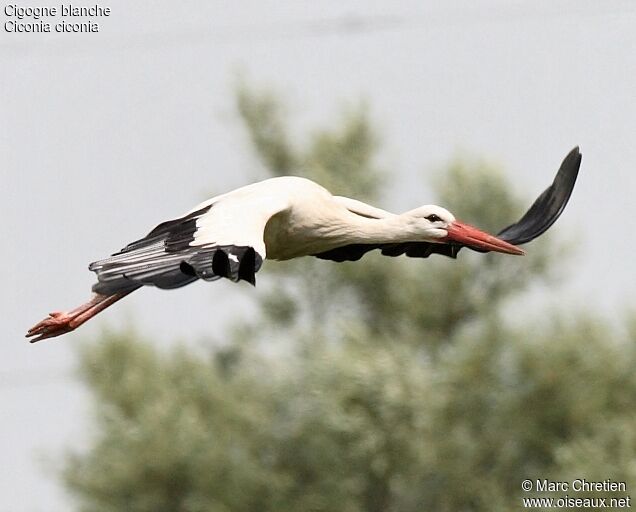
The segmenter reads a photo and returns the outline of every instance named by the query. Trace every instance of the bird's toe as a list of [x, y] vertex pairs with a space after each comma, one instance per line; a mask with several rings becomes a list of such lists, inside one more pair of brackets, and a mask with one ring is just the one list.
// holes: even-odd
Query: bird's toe
[[61, 335], [72, 330], [70, 323], [73, 317], [63, 312], [52, 312], [48, 317], [38, 323], [27, 331], [26, 338], [33, 338], [29, 342], [33, 343], [44, 339]]

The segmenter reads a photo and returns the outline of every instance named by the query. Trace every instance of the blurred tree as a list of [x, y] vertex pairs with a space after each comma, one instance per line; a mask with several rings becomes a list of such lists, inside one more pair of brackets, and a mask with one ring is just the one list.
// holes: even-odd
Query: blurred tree
[[[628, 481], [628, 489], [636, 483], [633, 413], [636, 403], [636, 329], [622, 333], [585, 313], [565, 322], [557, 312], [540, 311], [521, 324], [505, 320], [510, 299], [538, 281], [554, 281], [558, 249], [545, 238], [522, 259], [462, 251], [458, 262], [435, 256], [426, 261], [367, 254], [361, 262], [340, 264], [310, 259], [267, 265], [259, 275], [258, 317], [240, 324], [208, 359], [183, 346], [163, 355], [134, 333], [109, 334], [81, 354], [82, 375], [95, 396], [97, 430], [88, 450], [68, 456], [64, 477], [82, 511], [295, 511], [488, 511], [520, 508], [522, 479], [579, 477]], [[378, 139], [364, 105], [349, 109], [335, 129], [317, 131], [304, 147], [291, 143], [281, 106], [273, 93], [255, 93], [243, 84], [238, 90], [238, 107], [258, 158], [269, 175], [296, 173], [318, 180], [336, 193], [378, 203], [386, 175], [377, 164]], [[436, 181], [439, 202], [477, 225], [495, 231], [519, 214], [520, 206], [500, 172], [488, 165], [457, 160]]]

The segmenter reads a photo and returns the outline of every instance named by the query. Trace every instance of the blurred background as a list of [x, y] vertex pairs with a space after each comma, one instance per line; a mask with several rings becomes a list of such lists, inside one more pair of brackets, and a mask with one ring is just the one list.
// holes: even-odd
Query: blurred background
[[[163, 2], [113, 0], [97, 34], [11, 34], [0, 30], [0, 156], [3, 249], [0, 258], [3, 330], [0, 375], [0, 511], [331, 511], [508, 510], [519, 507], [523, 478], [625, 480], [629, 494], [636, 484], [636, 340], [634, 239], [630, 222], [634, 216], [636, 105], [636, 7], [631, 1], [440, 2]], [[367, 255], [360, 262], [340, 264], [315, 260], [264, 264], [256, 291], [244, 283], [199, 283], [168, 293], [150, 289], [137, 292], [77, 332], [30, 346], [23, 333], [49, 311], [74, 307], [88, 298], [93, 278], [85, 267], [212, 195], [273, 175], [296, 174], [313, 178], [333, 191], [401, 212], [429, 202], [444, 205], [478, 227], [496, 231], [516, 219], [552, 179], [563, 157], [577, 144], [584, 154], [581, 174], [568, 208], [548, 235], [528, 246], [526, 258], [460, 253], [458, 262], [437, 256], [423, 261]]]

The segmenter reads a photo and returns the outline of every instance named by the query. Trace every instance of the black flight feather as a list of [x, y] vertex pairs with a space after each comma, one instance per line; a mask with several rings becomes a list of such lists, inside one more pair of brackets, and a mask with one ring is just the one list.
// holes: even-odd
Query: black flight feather
[[262, 258], [252, 247], [210, 244], [203, 246], [191, 245], [197, 229], [197, 220], [209, 211], [213, 204], [178, 219], [171, 220], [158, 225], [145, 237], [129, 244], [119, 252], [106, 259], [92, 263], [88, 268], [97, 273], [98, 281], [93, 287], [94, 292], [107, 295], [136, 288], [143, 284], [165, 289], [179, 288], [199, 279], [211, 281], [224, 277], [234, 281], [245, 280], [254, 285], [256, 273], [262, 264]]
[[535, 239], [549, 229], [559, 217], [567, 204], [572, 192], [579, 172], [582, 156], [577, 145], [567, 156], [562, 163], [552, 184], [540, 195], [522, 218], [516, 223], [510, 225], [499, 232], [497, 236], [503, 240], [515, 245], [520, 245]]

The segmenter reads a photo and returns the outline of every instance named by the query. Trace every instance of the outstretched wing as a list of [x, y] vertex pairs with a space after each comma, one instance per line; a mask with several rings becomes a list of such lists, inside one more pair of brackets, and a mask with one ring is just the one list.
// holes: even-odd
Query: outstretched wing
[[92, 263], [88, 268], [97, 274], [98, 281], [93, 287], [94, 292], [107, 295], [147, 285], [165, 289], [178, 288], [199, 279], [211, 281], [224, 277], [236, 282], [243, 280], [255, 285], [255, 273], [259, 270], [266, 255], [263, 237], [265, 226], [270, 217], [282, 209], [269, 202], [252, 201], [245, 197], [220, 196], [201, 205], [182, 217], [162, 223], [141, 239], [131, 243], [109, 258]]
[[567, 156], [562, 163], [552, 184], [540, 195], [522, 218], [516, 223], [510, 225], [499, 232], [497, 236], [503, 240], [516, 245], [524, 244], [538, 237], [551, 227], [561, 214], [568, 202], [574, 187], [582, 160], [582, 156], [577, 145]]
[[[561, 214], [567, 204], [573, 190], [578, 174], [582, 158], [579, 148], [575, 147], [564, 159], [552, 184], [538, 197], [530, 208], [519, 221], [506, 227], [498, 233], [496, 237], [515, 245], [520, 245], [528, 242], [538, 237], [551, 227]], [[448, 257], [456, 258], [459, 251], [464, 246], [460, 244], [441, 244], [425, 242], [408, 242], [396, 244], [353, 244], [336, 248], [316, 255], [316, 257], [340, 262], [345, 261], [356, 261], [369, 251], [380, 249], [382, 254], [388, 256], [399, 256], [404, 254], [410, 257], [426, 258], [433, 254], [441, 254]], [[382, 218], [390, 213], [373, 208], [374, 211], [361, 209], [353, 202], [348, 205], [349, 209], [355, 213], [376, 218]], [[477, 249], [470, 248], [480, 252], [488, 252]]]
[[457, 244], [440, 244], [424, 242], [406, 242], [408, 243], [390, 244], [352, 244], [332, 249], [318, 254], [314, 254], [317, 258], [339, 262], [350, 261], [356, 261], [362, 258], [366, 253], [376, 249], [380, 249], [382, 255], [394, 257], [399, 256], [404, 254], [409, 257], [426, 258], [433, 254], [441, 254], [455, 259], [459, 250], [464, 246]]

